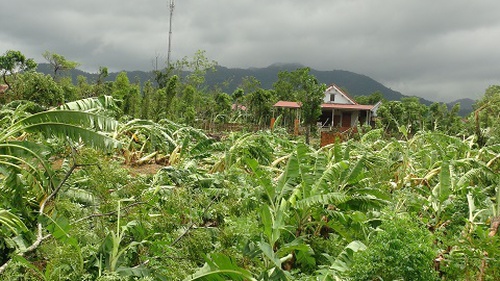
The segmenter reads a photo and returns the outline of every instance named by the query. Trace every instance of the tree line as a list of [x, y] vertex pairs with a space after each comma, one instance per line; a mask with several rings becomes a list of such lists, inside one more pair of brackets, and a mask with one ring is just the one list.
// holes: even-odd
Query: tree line
[[[62, 55], [45, 51], [43, 56], [52, 68], [52, 75], [45, 75], [36, 71], [36, 61], [25, 57], [21, 52], [11, 50], [4, 53], [0, 58], [0, 69], [3, 83], [9, 88], [0, 97], [0, 102], [5, 103], [17, 100], [27, 100], [45, 107], [53, 107], [63, 103], [91, 97], [104, 96], [112, 96], [118, 103], [120, 110], [115, 117], [127, 119], [143, 119], [157, 121], [165, 118], [187, 125], [198, 127], [207, 122], [216, 123], [238, 123], [268, 126], [273, 115], [283, 115], [281, 121], [285, 124], [292, 124], [296, 114], [285, 111], [275, 112], [273, 106], [278, 100], [297, 101], [302, 103], [301, 116], [307, 141], [310, 134], [317, 134], [316, 121], [321, 113], [320, 106], [325, 86], [318, 81], [306, 66], [292, 71], [280, 71], [271, 89], [263, 89], [260, 82], [253, 76], [244, 77], [238, 88], [232, 93], [223, 92], [224, 83], [210, 88], [205, 85], [205, 77], [208, 72], [215, 71], [216, 62], [208, 59], [204, 51], [197, 51], [192, 58], [186, 57], [173, 63], [170, 68], [153, 71], [154, 78], [147, 81], [131, 81], [125, 72], [119, 73], [114, 81], [104, 81], [108, 74], [108, 67], [100, 67], [95, 81], [89, 81], [83, 76], [78, 76], [75, 84], [65, 75], [65, 71], [78, 67], [79, 63], [67, 59]], [[384, 129], [388, 134], [401, 136], [415, 133], [422, 130], [438, 131], [455, 135], [466, 135], [473, 131], [481, 135], [481, 122], [489, 123], [487, 113], [496, 108], [495, 101], [490, 101], [498, 90], [497, 86], [491, 86], [486, 90], [483, 98], [476, 103], [475, 111], [471, 116], [464, 118], [459, 116], [460, 105], [456, 104], [451, 109], [444, 103], [434, 103], [429, 106], [422, 104], [417, 97], [407, 97], [399, 101], [386, 101], [382, 92], [375, 92], [368, 96], [357, 96], [353, 93], [356, 101], [361, 104], [376, 104], [379, 100], [383, 102], [378, 112], [377, 126]]]

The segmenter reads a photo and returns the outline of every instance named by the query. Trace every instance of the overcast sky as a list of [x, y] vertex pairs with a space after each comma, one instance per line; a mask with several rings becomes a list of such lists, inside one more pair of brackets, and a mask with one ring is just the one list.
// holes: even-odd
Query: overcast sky
[[[265, 67], [274, 63], [299, 63], [317, 70], [346, 70], [369, 76], [385, 85], [406, 95], [415, 95], [435, 101], [449, 101], [464, 97], [481, 98], [488, 85], [500, 85], [500, 0], [245, 0], [176, 0], [173, 18], [172, 60], [193, 56], [197, 50], [205, 50], [208, 58], [223, 66], [240, 68]], [[130, 70], [152, 70], [155, 56], [164, 64], [167, 56], [169, 17], [168, 0], [0, 0], [0, 53], [10, 49], [17, 50], [40, 63], [46, 62], [41, 55], [45, 50], [63, 55], [68, 59], [79, 62], [83, 70], [97, 73], [99, 66], [107, 66], [111, 71]]]

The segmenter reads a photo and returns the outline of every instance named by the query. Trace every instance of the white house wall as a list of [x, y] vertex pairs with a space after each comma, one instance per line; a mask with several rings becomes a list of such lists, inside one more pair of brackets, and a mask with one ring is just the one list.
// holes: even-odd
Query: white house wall
[[[328, 103], [345, 104], [354, 104], [349, 100], [344, 96], [344, 95], [339, 92], [333, 87], [331, 89], [325, 92], [324, 101], [324, 103]], [[330, 96], [331, 94], [335, 94], [335, 101], [330, 101]]]

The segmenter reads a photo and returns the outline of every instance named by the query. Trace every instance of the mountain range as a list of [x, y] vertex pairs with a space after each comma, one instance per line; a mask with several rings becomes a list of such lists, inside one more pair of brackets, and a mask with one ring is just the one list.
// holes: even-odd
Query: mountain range
[[[261, 83], [261, 87], [265, 89], [271, 89], [273, 84], [277, 81], [279, 71], [293, 71], [304, 66], [299, 64], [277, 63], [264, 68], [229, 68], [222, 66], [216, 66], [216, 71], [206, 73], [206, 86], [210, 88], [216, 85], [226, 85], [221, 89], [228, 93], [232, 93], [241, 83], [243, 78], [253, 76]], [[328, 85], [333, 83], [345, 90], [352, 96], [369, 95], [378, 91], [382, 93], [385, 99], [390, 100], [400, 100], [407, 96], [384, 85], [367, 76], [344, 70], [340, 70], [322, 71], [311, 69], [310, 73], [316, 77], [320, 83]], [[126, 71], [130, 81], [134, 83], [138, 81], [142, 83], [148, 80], [153, 80], [154, 76], [152, 72], [140, 71]], [[471, 112], [475, 101], [470, 99], [461, 99], [446, 104], [450, 107], [459, 102], [461, 106], [459, 114], [464, 117]], [[87, 77], [88, 81], [92, 82], [97, 80], [97, 74], [88, 73], [77, 69], [68, 72], [75, 84], [79, 75]], [[50, 65], [45, 63], [38, 64], [38, 71], [47, 74], [52, 74], [52, 69]], [[106, 79], [106, 81], [114, 81], [119, 72], [112, 72]], [[434, 102], [419, 97], [421, 103], [429, 105]]]

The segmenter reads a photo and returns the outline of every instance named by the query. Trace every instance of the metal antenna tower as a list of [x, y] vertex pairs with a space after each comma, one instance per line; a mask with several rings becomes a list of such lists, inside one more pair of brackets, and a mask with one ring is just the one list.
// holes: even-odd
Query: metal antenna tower
[[167, 67], [170, 68], [170, 64], [171, 46], [172, 28], [172, 21], [173, 13], [175, 5], [174, 0], [170, 0], [170, 6], [169, 4], [170, 10], [170, 16], [169, 31], [168, 44], [167, 63]]

